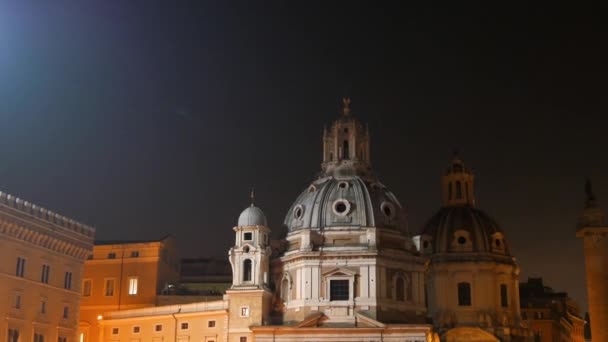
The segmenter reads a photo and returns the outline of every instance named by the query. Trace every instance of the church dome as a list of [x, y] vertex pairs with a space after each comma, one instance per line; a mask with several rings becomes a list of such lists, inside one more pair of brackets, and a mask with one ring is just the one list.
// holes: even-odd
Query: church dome
[[423, 228], [422, 235], [431, 238], [427, 242], [427, 248], [432, 248], [432, 253], [451, 253], [455, 252], [490, 253], [509, 255], [509, 250], [504, 238], [504, 233], [497, 223], [483, 211], [470, 206], [452, 206], [441, 208], [427, 223]]
[[262, 210], [255, 206], [251, 205], [251, 206], [245, 209], [240, 215], [238, 221], [238, 227], [247, 226], [253, 226], [257, 225], [262, 226], [267, 226], [267, 222], [266, 217]]
[[300, 194], [287, 213], [284, 223], [287, 227], [289, 232], [307, 228], [319, 230], [334, 227], [370, 227], [387, 228], [402, 231], [406, 231], [406, 220], [404, 211], [396, 197], [382, 184], [370, 177], [362, 177], [358, 175], [334, 175], [320, 178], [312, 183]]

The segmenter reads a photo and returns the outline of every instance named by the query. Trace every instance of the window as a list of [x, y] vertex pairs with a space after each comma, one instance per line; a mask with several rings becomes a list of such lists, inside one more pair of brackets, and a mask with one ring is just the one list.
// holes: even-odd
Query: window
[[[60, 342], [67, 342], [67, 337], [61, 336], [59, 336], [57, 341]], [[82, 332], [81, 335], [82, 337]]]
[[112, 329], [112, 335], [118, 335], [119, 333], [119, 328], [115, 328], [117, 327], [113, 328]]
[[42, 299], [41, 301], [40, 312], [41, 314], [45, 314], [46, 312], [46, 299]]
[[190, 327], [189, 326], [188, 322], [184, 322], [182, 323], [181, 324], [181, 330], [186, 330]]
[[34, 342], [44, 342], [44, 335], [38, 333], [34, 333]]
[[68, 306], [64, 306], [63, 310], [63, 314], [62, 318], [64, 319], [68, 319], [69, 315], [69, 308]]
[[349, 144], [347, 140], [346, 139], [343, 143], [343, 159], [350, 159], [349, 156]]
[[349, 280], [330, 280], [330, 301], [349, 300]]
[[26, 260], [24, 258], [18, 257], [17, 259], [16, 272], [16, 276], [20, 277], [24, 277], [25, 265]]
[[91, 295], [91, 291], [92, 281], [89, 279], [87, 279], [83, 281], [82, 294], [83, 297], [88, 297]]
[[114, 296], [114, 287], [115, 281], [112, 277], [112, 279], [107, 279], [105, 280], [104, 289], [104, 295], [107, 296]]
[[19, 339], [20, 335], [18, 330], [16, 329], [10, 329], [9, 327], [8, 332], [8, 342], [19, 342]]
[[129, 280], [129, 287], [128, 294], [133, 296], [138, 294], [138, 278], [134, 277], [130, 277]]
[[243, 317], [249, 317], [249, 308], [248, 306], [244, 306], [240, 308], [241, 312], [240, 310], [240, 316]]
[[247, 337], [240, 337], [240, 338], [239, 342], [247, 342]]
[[448, 200], [451, 200], [452, 198], [452, 183], [450, 182], [448, 186]]
[[42, 264], [41, 281], [43, 283], [48, 284], [49, 280], [50, 266], [45, 264], [43, 266]]
[[461, 306], [470, 306], [471, 304], [471, 293], [470, 284], [466, 282], [460, 282], [462, 283], [458, 283], [458, 305]]
[[462, 186], [460, 181], [457, 181], [456, 184], [456, 199], [461, 199], [462, 197]]
[[504, 307], [508, 307], [508, 303], [507, 288], [506, 284], [501, 284], [500, 286], [500, 290], [501, 306]]
[[208, 327], [211, 328], [215, 327], [216, 323], [216, 321], [215, 320], [212, 320], [208, 321]]
[[14, 308], [16, 309], [20, 309], [21, 307], [21, 294], [17, 294], [15, 295]]
[[163, 328], [162, 324], [156, 324], [155, 327], [155, 331], [157, 332], [161, 332]]
[[281, 283], [281, 298], [285, 303], [289, 301], [290, 298], [289, 293], [290, 286], [289, 279], [286, 277], [284, 277]]
[[244, 236], [244, 240], [247, 241], [251, 241], [252, 239], [252, 232], [246, 232], [242, 235]]
[[114, 259], [116, 258], [116, 254], [113, 252], [109, 253], [108, 254], [108, 259]]
[[131, 253], [131, 257], [134, 258], [140, 257], [139, 256], [139, 251], [132, 251]]
[[135, 326], [132, 328], [132, 332], [135, 334], [141, 333], [140, 332], [141, 328], [139, 327], [141, 326]]
[[65, 272], [64, 279], [64, 288], [67, 289], [71, 289], [72, 285], [72, 272]]
[[396, 278], [396, 282], [395, 286], [396, 290], [396, 300], [399, 301], [405, 301], [405, 283], [404, 278], [400, 276]]
[[252, 281], [252, 262], [250, 259], [246, 259], [243, 263], [243, 281], [245, 282]]

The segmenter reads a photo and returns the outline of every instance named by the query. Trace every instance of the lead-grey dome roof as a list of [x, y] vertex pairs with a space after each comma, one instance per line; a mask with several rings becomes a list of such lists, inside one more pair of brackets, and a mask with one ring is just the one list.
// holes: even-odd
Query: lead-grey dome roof
[[406, 219], [404, 211], [396, 197], [382, 184], [370, 177], [363, 178], [357, 175], [338, 175], [334, 174], [316, 180], [300, 194], [287, 213], [284, 222], [290, 232], [306, 228], [320, 230], [335, 227], [373, 227], [394, 229], [405, 232], [407, 231]]
[[496, 253], [509, 255], [509, 247], [507, 243], [502, 230], [493, 218], [489, 216], [483, 211], [468, 205], [462, 206], [450, 206], [441, 208], [427, 223], [422, 230], [422, 234], [431, 238], [432, 253], [444, 253], [461, 252], [458, 239], [460, 235], [466, 235], [466, 241], [461, 244], [470, 246], [468, 250], [475, 253]]
[[255, 206], [251, 205], [251, 206], [245, 209], [240, 215], [238, 221], [238, 227], [247, 226], [253, 226], [258, 225], [263, 226], [267, 226], [267, 222], [266, 217], [262, 210]]

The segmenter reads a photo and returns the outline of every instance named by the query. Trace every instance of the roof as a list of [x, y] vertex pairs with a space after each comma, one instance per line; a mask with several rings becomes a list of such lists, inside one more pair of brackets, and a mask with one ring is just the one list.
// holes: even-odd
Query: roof
[[98, 240], [94, 241], [94, 245], [98, 246], [105, 245], [111, 245], [130, 244], [151, 243], [157, 242], [161, 242], [167, 239], [172, 238], [172, 235], [166, 235], [160, 239], [135, 240]]

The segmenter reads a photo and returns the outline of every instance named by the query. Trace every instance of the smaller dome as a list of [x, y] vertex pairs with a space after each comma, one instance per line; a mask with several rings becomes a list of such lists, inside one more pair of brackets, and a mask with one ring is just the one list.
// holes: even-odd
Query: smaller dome
[[266, 217], [262, 210], [257, 207], [252, 205], [244, 210], [240, 215], [238, 221], [238, 227], [247, 226], [253, 226], [258, 225], [263, 226], [267, 226], [267, 222]]

